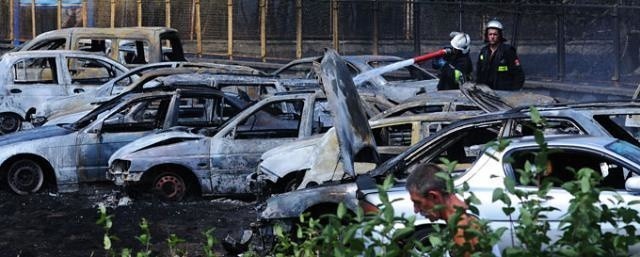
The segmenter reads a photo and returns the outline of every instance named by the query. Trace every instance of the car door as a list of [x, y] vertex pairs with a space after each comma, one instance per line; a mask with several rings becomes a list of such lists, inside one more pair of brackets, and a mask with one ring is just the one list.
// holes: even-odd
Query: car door
[[60, 64], [57, 55], [41, 56], [25, 57], [17, 59], [11, 64], [11, 69], [6, 71], [9, 79], [6, 86], [7, 95], [3, 102], [13, 104], [15, 108], [19, 108], [26, 111], [27, 109], [45, 101], [47, 98], [66, 95], [65, 78], [60, 70]]
[[262, 154], [267, 151], [277, 146], [297, 140], [302, 134], [302, 124], [306, 98], [296, 98], [283, 100], [265, 101], [263, 105], [259, 107], [249, 114], [238, 117], [239, 121], [232, 124], [233, 128], [225, 135], [221, 135], [211, 142], [211, 173], [213, 194], [239, 193], [250, 193], [245, 177], [255, 170]]
[[109, 112], [105, 117], [99, 118], [95, 121], [79, 134], [76, 140], [76, 144], [79, 149], [77, 159], [77, 168], [80, 180], [85, 182], [106, 180], [105, 174], [107, 167], [109, 157], [117, 150], [128, 143], [143, 136], [150, 134], [159, 129], [163, 126], [170, 103], [172, 99], [171, 95], [139, 98], [122, 105], [115, 110]]
[[67, 88], [67, 94], [70, 95], [83, 93], [91, 90], [95, 90], [100, 86], [121, 75], [124, 71], [105, 61], [97, 58], [74, 56], [66, 56], [64, 60], [64, 68], [68, 73], [70, 77], [70, 84]]
[[[563, 232], [558, 227], [563, 215], [568, 212], [569, 203], [573, 196], [560, 186], [575, 179], [575, 172], [583, 168], [590, 168], [603, 178], [597, 186], [602, 190], [600, 197], [601, 203], [615, 208], [616, 195], [620, 196], [628, 203], [634, 200], [640, 200], [638, 196], [625, 191], [625, 180], [632, 176], [639, 175], [637, 168], [608, 153], [597, 150], [577, 147], [558, 147], [550, 146], [550, 151], [548, 157], [545, 174], [537, 179], [534, 183], [547, 180], [554, 184], [548, 195], [552, 197], [545, 201], [544, 205], [554, 207], [559, 210], [546, 213], [547, 220], [551, 223], [551, 230], [549, 234], [552, 239], [560, 237]], [[505, 173], [514, 178], [517, 184], [516, 188], [523, 190], [536, 190], [536, 186], [519, 184], [519, 174], [518, 169], [523, 170], [525, 161], [533, 162], [534, 154], [538, 150], [529, 148], [513, 151], [508, 156], [512, 158], [513, 162], [505, 162]], [[614, 232], [613, 227], [608, 224], [603, 224], [603, 230]], [[518, 220], [513, 220], [515, 226]]]

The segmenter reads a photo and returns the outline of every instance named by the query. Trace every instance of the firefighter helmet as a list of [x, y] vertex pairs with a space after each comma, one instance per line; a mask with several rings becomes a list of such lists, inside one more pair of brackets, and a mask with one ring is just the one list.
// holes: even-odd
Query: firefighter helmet
[[467, 54], [469, 52], [470, 48], [470, 44], [471, 42], [470, 37], [468, 34], [459, 32], [451, 32], [450, 36], [454, 37], [450, 41], [451, 46], [455, 49], [461, 50], [463, 54]]
[[493, 19], [486, 23], [486, 29], [492, 28], [497, 29], [501, 31], [503, 30], [503, 26], [501, 22], [496, 19]]

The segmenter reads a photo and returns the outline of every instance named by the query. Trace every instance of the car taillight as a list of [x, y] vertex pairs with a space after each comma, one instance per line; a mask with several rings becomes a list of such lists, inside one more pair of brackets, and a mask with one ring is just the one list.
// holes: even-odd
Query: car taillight
[[360, 200], [359, 203], [360, 208], [362, 208], [365, 214], [375, 214], [379, 212], [380, 211], [378, 207], [364, 200]]

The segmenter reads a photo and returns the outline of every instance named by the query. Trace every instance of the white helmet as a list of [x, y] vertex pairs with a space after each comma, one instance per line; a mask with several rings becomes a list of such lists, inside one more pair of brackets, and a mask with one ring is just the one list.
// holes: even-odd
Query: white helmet
[[503, 30], [503, 26], [501, 22], [500, 22], [496, 19], [491, 19], [486, 25], [486, 29], [492, 28], [500, 30]]
[[463, 54], [467, 54], [469, 52], [470, 48], [470, 44], [471, 42], [470, 37], [468, 34], [459, 32], [451, 32], [449, 36], [453, 37], [450, 43], [453, 48], [462, 51]]

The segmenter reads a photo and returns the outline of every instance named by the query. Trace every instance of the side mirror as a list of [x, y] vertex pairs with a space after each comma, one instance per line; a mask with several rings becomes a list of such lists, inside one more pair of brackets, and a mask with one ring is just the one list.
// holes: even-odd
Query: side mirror
[[631, 193], [635, 193], [640, 194], [640, 176], [634, 176], [629, 178], [628, 178], [625, 183], [625, 187], [627, 191]]

